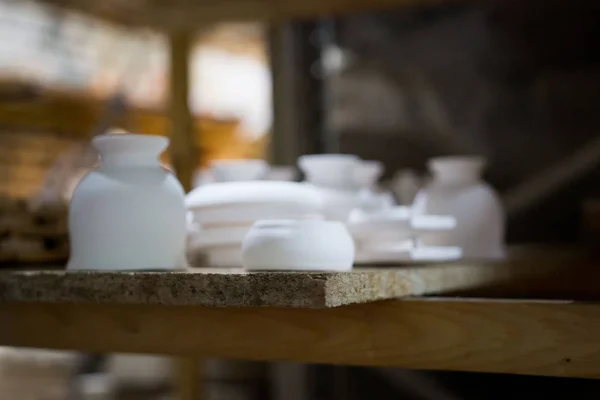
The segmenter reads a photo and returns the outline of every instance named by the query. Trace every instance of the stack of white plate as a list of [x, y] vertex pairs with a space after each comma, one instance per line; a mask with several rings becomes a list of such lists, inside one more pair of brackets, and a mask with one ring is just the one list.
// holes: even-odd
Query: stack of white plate
[[281, 220], [290, 219], [297, 220], [321, 218], [322, 200], [318, 192], [312, 188], [300, 183], [279, 181], [242, 181], [209, 184], [195, 189], [187, 195], [186, 202], [189, 212], [189, 230], [188, 257], [194, 260], [199, 252], [205, 255], [210, 266], [221, 267], [241, 267], [241, 243], [255, 221], [275, 219]]
[[413, 216], [410, 207], [396, 206], [375, 211], [367, 211], [360, 209], [356, 209], [351, 212], [348, 222], [349, 229], [356, 243], [356, 255], [355, 262], [360, 263], [383, 262], [424, 261], [449, 261], [459, 259], [462, 255], [461, 249], [456, 247], [425, 247], [419, 245], [420, 239], [426, 235], [454, 229], [457, 221], [451, 216], [423, 215]]

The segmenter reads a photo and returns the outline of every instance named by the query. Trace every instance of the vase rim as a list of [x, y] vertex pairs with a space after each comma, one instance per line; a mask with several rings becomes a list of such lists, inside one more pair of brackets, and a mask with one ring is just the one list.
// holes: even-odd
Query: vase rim
[[467, 166], [479, 168], [483, 168], [488, 163], [485, 157], [477, 155], [451, 155], [447, 156], [434, 157], [429, 159], [427, 164], [430, 169], [434, 169], [439, 166], [461, 166], [465, 167]]
[[92, 141], [103, 140], [123, 139], [128, 140], [133, 138], [138, 139], [161, 141], [167, 143], [169, 142], [169, 138], [165, 136], [159, 135], [146, 134], [138, 133], [102, 133], [104, 134], [97, 135], [92, 138]]
[[94, 147], [101, 155], [126, 153], [147, 154], [154, 154], [158, 155], [165, 150], [169, 143], [169, 139], [165, 136], [129, 133], [128, 133], [126, 134], [104, 134], [96, 136], [92, 138], [92, 143]]
[[268, 229], [273, 228], [292, 228], [296, 227], [300, 228], [327, 227], [340, 227], [346, 229], [346, 225], [340, 221], [320, 219], [269, 219], [265, 220], [258, 220], [253, 223], [253, 228], [264, 228]]

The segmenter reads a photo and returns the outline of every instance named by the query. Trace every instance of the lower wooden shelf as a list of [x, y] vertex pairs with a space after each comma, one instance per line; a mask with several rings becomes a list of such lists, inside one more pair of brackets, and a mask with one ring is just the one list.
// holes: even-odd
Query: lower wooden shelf
[[105, 305], [63, 303], [49, 304], [25, 303], [0, 305], [0, 345], [81, 350], [95, 352], [131, 352], [273, 361], [280, 360], [304, 362], [373, 366], [393, 366], [414, 369], [447, 370], [594, 378], [600, 377], [600, 304], [575, 302], [459, 299], [435, 298], [382, 301], [366, 304], [320, 309], [300, 308], [163, 306], [159, 305]]
[[[123, 352], [154, 353], [200, 359], [210, 357], [256, 360], [401, 367], [412, 369], [446, 370], [600, 378], [600, 273], [597, 251], [558, 251], [554, 249], [540, 248], [520, 255], [518, 251], [506, 262], [489, 264], [475, 263], [409, 265], [399, 268], [370, 268], [344, 272], [281, 272], [249, 273], [242, 270], [202, 270], [179, 272], [73, 272], [11, 271], [0, 272], [0, 345], [76, 350], [90, 352]], [[536, 301], [533, 296], [554, 300]]]

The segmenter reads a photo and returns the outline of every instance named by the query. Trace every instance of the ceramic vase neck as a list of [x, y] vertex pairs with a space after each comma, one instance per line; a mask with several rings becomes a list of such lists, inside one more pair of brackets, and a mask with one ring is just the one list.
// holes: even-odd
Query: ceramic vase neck
[[106, 166], [155, 166], [159, 165], [158, 157], [154, 155], [144, 154], [127, 154], [105, 154], [100, 156], [101, 161], [101, 165]]
[[464, 185], [477, 183], [480, 179], [485, 162], [481, 157], [444, 157], [442, 158], [435, 158], [430, 161], [429, 166], [434, 176], [435, 181], [447, 185]]
[[124, 135], [101, 135], [94, 138], [92, 142], [94, 147], [98, 152], [100, 156], [102, 165], [107, 166], [155, 166], [159, 165], [158, 157], [168, 144], [168, 139], [160, 136], [129, 134]]

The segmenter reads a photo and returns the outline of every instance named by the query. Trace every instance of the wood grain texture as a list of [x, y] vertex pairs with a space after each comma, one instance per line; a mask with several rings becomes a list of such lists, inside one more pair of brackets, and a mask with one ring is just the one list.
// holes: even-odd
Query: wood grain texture
[[134, 2], [127, 0], [107, 0], [100, 2], [91, 2], [83, 0], [37, 0], [43, 3], [85, 13], [102, 19], [127, 26], [150, 27], [155, 29], [168, 31], [186, 29], [198, 29], [209, 23], [228, 21], [283, 20], [293, 18], [307, 18], [340, 13], [383, 10], [403, 7], [432, 6], [454, 2], [465, 2], [466, 0], [309, 0], [298, 1], [290, 0], [222, 0], [218, 1], [198, 0], [138, 0]]
[[242, 270], [200, 269], [188, 272], [66, 272], [54, 271], [0, 272], [0, 303], [29, 302], [59, 302], [79, 303], [203, 306], [232, 307], [286, 307], [317, 308], [330, 307], [410, 296], [450, 294], [459, 292], [464, 296], [474, 293], [484, 297], [489, 290], [496, 296], [539, 295], [550, 295], [554, 298], [561, 298], [564, 293], [577, 295], [577, 290], [584, 289], [589, 299], [600, 299], [600, 279], [588, 279], [598, 275], [597, 258], [586, 259], [586, 252], [565, 253], [554, 251], [540, 251], [544, 254], [528, 256], [501, 263], [481, 263], [414, 265], [397, 268], [356, 269], [349, 272], [246, 272]]
[[201, 400], [204, 398], [203, 393], [203, 378], [201, 374], [202, 364], [198, 358], [190, 357], [177, 357], [173, 359], [176, 384], [176, 396], [177, 400]]
[[507, 301], [446, 299], [398, 300], [326, 309], [168, 307], [164, 306], [122, 306], [67, 304], [0, 304], [0, 345], [80, 350], [99, 352], [132, 352], [274, 361], [290, 361], [373, 366], [392, 366], [415, 369], [448, 370], [600, 378], [600, 305], [565, 302]]

